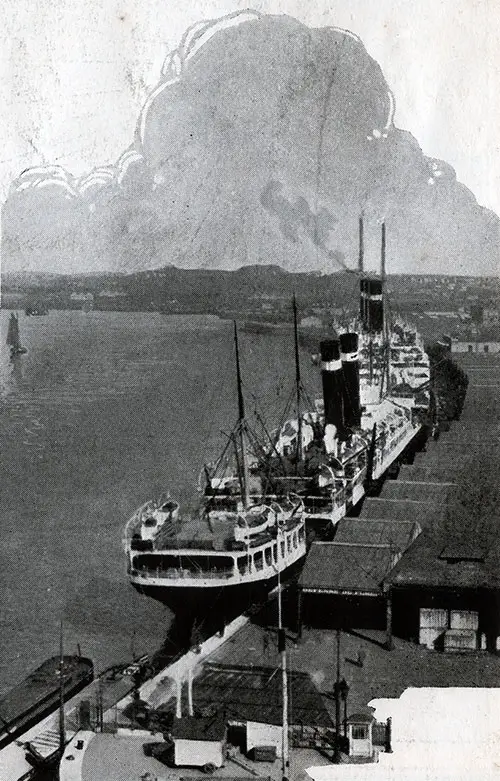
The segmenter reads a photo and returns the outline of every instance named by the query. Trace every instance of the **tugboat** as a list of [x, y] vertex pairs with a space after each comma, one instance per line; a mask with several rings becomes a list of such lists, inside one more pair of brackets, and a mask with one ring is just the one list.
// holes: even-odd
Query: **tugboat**
[[219, 615], [226, 617], [264, 599], [280, 577], [282, 581], [298, 571], [307, 551], [303, 500], [292, 493], [275, 498], [255, 496], [249, 464], [248, 430], [242, 391], [237, 332], [235, 327], [235, 338], [239, 419], [229, 438], [233, 446], [237, 468], [222, 494], [207, 492], [193, 512], [180, 507], [179, 503], [169, 498], [160, 502], [148, 502], [137, 511], [126, 525], [124, 539], [130, 581], [138, 591], [156, 598], [173, 610], [194, 621], [216, 607]]
[[17, 313], [12, 312], [10, 315], [6, 343], [10, 348], [10, 357], [12, 358], [27, 353], [27, 348], [22, 346], [20, 340], [18, 316]]

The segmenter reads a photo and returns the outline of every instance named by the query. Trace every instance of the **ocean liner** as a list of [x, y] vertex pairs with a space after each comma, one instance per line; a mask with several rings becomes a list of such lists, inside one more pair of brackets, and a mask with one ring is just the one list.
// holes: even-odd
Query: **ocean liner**
[[228, 440], [234, 447], [236, 471], [220, 496], [207, 493], [192, 511], [170, 498], [148, 502], [137, 510], [126, 525], [124, 539], [130, 581], [137, 590], [160, 600], [175, 612], [196, 618], [216, 606], [223, 617], [263, 599], [280, 578], [284, 580], [297, 570], [306, 553], [306, 538], [303, 500], [295, 494], [282, 492], [280, 498], [256, 496], [249, 461], [248, 429], [242, 390], [236, 325], [235, 338], [239, 418]]
[[[295, 358], [297, 399], [295, 417], [288, 419], [270, 438], [270, 444], [253, 463], [251, 471], [252, 499], [263, 502], [268, 496], [277, 499], [291, 489], [303, 499], [307, 526], [322, 534], [331, 534], [339, 521], [361, 501], [367, 488], [383, 478], [389, 468], [395, 466], [408, 449], [416, 446], [429, 421], [430, 395], [430, 363], [417, 329], [400, 318], [391, 323], [387, 314], [385, 276], [386, 232], [383, 223], [381, 238], [381, 272], [379, 276], [366, 274], [364, 268], [363, 223], [360, 219], [360, 242], [359, 265], [360, 286], [359, 315], [347, 325], [334, 324], [332, 336], [320, 342], [320, 357], [323, 397], [315, 402], [312, 409], [304, 410], [298, 346], [297, 309], [294, 301]], [[219, 461], [207, 476], [206, 493], [222, 502], [236, 480]]]
[[228, 441], [236, 458], [220, 457], [214, 465], [205, 465], [203, 497], [196, 513], [185, 513], [173, 499], [149, 502], [139, 509], [127, 524], [124, 539], [130, 582], [140, 591], [166, 603], [174, 612], [205, 611], [212, 605], [238, 604], [241, 610], [271, 588], [279, 576], [291, 574], [300, 567], [306, 552], [306, 531], [331, 535], [338, 521], [359, 504], [368, 487], [379, 481], [415, 442], [425, 427], [429, 408], [429, 361], [417, 331], [402, 321], [390, 325], [385, 306], [385, 224], [382, 228], [381, 275], [364, 274], [362, 227], [360, 221], [360, 315], [347, 327], [337, 326], [332, 336], [320, 342], [323, 397], [305, 410], [298, 349], [297, 311], [294, 300], [294, 320], [297, 411], [276, 431], [269, 434], [267, 444], [252, 442], [245, 417], [236, 334], [239, 421]]

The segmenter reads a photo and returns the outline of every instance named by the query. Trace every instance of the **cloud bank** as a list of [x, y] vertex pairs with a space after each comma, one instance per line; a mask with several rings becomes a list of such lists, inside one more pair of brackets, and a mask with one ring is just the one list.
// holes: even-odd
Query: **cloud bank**
[[376, 236], [381, 219], [388, 224], [388, 270], [422, 273], [498, 273], [499, 219], [478, 205], [472, 193], [457, 181], [453, 169], [446, 162], [425, 157], [414, 137], [393, 125], [394, 99], [380, 69], [355, 34], [334, 27], [311, 29], [288, 16], [264, 16], [249, 10], [195, 24], [184, 35], [178, 48], [165, 59], [160, 80], [141, 110], [133, 143], [111, 165], [99, 167], [78, 179], [57, 165], [27, 169], [13, 182], [3, 212], [2, 270], [73, 271], [104, 269], [128, 271], [160, 267], [169, 263], [186, 268], [234, 268], [247, 264], [275, 264], [290, 270], [333, 270], [356, 265], [358, 217], [365, 214], [368, 252], [370, 229]]

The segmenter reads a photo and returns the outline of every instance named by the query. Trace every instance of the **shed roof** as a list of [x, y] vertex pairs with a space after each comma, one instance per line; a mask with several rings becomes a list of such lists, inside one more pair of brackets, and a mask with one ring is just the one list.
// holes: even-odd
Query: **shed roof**
[[199, 717], [191, 716], [179, 718], [174, 718], [171, 732], [173, 739], [181, 739], [202, 741], [219, 742], [223, 740], [225, 736], [225, 723], [220, 714], [209, 717]]
[[367, 723], [371, 723], [375, 720], [373, 715], [366, 713], [355, 713], [347, 717], [347, 723], [352, 724], [360, 723], [361, 724]]
[[335, 543], [377, 544], [392, 545], [398, 551], [403, 552], [421, 531], [421, 527], [412, 520], [404, 520], [353, 518], [346, 517], [339, 522], [335, 536]]
[[453, 548], [454, 558], [441, 557], [447, 541], [439, 536], [435, 537], [425, 530], [402, 557], [385, 579], [386, 583], [395, 586], [416, 586], [440, 588], [473, 588], [500, 589], [500, 578], [494, 565], [494, 560], [489, 554], [481, 559], [470, 557], [470, 547], [467, 542], [463, 542], [463, 558], [457, 558], [459, 543], [454, 543]]
[[441, 504], [447, 502], [449, 492], [448, 487], [439, 483], [422, 481], [422, 482], [409, 481], [401, 480], [389, 480], [384, 485], [381, 494], [381, 499], [393, 499], [412, 500], [430, 502], [430, 501]]
[[[238, 665], [230, 666], [206, 663], [200, 676], [194, 680], [193, 695], [195, 707], [205, 707], [218, 703], [226, 714], [226, 719], [240, 722], [251, 721], [268, 724], [280, 725], [282, 721], [282, 688], [281, 675], [276, 667], [243, 667]], [[292, 724], [331, 727], [331, 718], [316, 687], [307, 673], [294, 671], [289, 673], [289, 687], [292, 705], [290, 720]]]
[[377, 498], [367, 498], [364, 503], [359, 518], [365, 518], [399, 520], [412, 520], [417, 521], [423, 526], [427, 526], [431, 520], [438, 519], [444, 516], [446, 509], [446, 505], [441, 505], [429, 502], [410, 500], [398, 499], [388, 500]]
[[310, 549], [299, 582], [304, 590], [318, 590], [333, 593], [376, 595], [381, 592], [381, 583], [390, 570], [393, 559], [393, 551], [390, 544], [340, 544], [325, 542], [314, 542]]
[[446, 483], [453, 483], [456, 479], [457, 475], [457, 471], [456, 467], [446, 467], [437, 465], [433, 466], [425, 466], [423, 461], [422, 466], [416, 465], [402, 465], [399, 472], [400, 479], [407, 481]]

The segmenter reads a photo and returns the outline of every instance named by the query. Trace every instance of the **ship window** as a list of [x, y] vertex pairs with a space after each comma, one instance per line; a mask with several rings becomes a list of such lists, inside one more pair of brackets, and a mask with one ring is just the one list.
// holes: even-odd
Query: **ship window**
[[473, 350], [473, 347], [470, 343], [468, 346], [468, 351], [470, 354]]
[[489, 347], [486, 343], [483, 348], [483, 349], [486, 354], [489, 350]]
[[245, 574], [247, 570], [248, 559], [247, 556], [241, 556], [237, 558], [237, 564], [238, 570], [240, 574]]
[[303, 526], [301, 526], [298, 533], [299, 535], [299, 540], [302, 541], [303, 541], [305, 534], [305, 530]]
[[255, 566], [257, 570], [261, 570], [263, 567], [263, 555], [262, 551], [259, 551], [255, 553], [254, 560]]
[[281, 558], [284, 558], [285, 556], [285, 544], [283, 540], [280, 544], [280, 552]]
[[288, 553], [290, 553], [292, 549], [292, 541], [291, 536], [290, 534], [287, 538], [287, 549]]
[[272, 547], [273, 560], [275, 564], [277, 561], [277, 545], [275, 542]]
[[296, 548], [297, 546], [298, 539], [297, 538], [297, 531], [295, 531], [293, 535], [293, 547]]
[[271, 551], [271, 547], [267, 547], [265, 550], [265, 561], [267, 566], [270, 566], [272, 562]]

